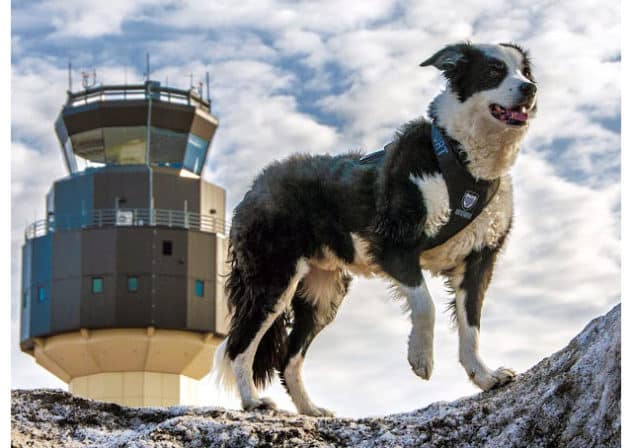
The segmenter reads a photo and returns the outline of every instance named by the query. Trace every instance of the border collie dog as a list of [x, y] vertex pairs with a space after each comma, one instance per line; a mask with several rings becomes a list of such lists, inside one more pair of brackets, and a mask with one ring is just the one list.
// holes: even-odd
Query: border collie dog
[[447, 80], [447, 87], [430, 103], [429, 120], [419, 119], [406, 124], [384, 150], [367, 156], [355, 153], [333, 156], [295, 155], [265, 168], [235, 210], [230, 233], [229, 258], [232, 266], [226, 285], [231, 321], [228, 337], [218, 348], [214, 359], [217, 378], [227, 386], [237, 386], [244, 409], [273, 408], [275, 403], [258, 395], [257, 389], [264, 386], [278, 372], [299, 413], [315, 416], [333, 415], [309, 400], [300, 373], [307, 350], [318, 333], [333, 320], [340, 304], [347, 293], [352, 274], [384, 277], [407, 303], [412, 321], [407, 358], [415, 374], [429, 380], [433, 367], [433, 340], [435, 309], [421, 270], [445, 277], [455, 297], [451, 304], [459, 335], [459, 359], [470, 379], [484, 391], [514, 380], [515, 374], [510, 368], [489, 369], [478, 352], [481, 309], [495, 261], [510, 230], [513, 212], [510, 170], [519, 151], [519, 145], [536, 110], [536, 87], [527, 52], [515, 44], [473, 44], [469, 42], [446, 46], [420, 65], [439, 68]]

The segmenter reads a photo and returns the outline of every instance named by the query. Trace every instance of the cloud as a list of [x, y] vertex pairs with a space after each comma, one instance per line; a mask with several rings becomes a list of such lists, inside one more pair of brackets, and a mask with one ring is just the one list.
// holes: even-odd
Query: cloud
[[149, 50], [152, 55], [152, 63], [163, 67], [163, 71], [170, 73], [179, 64], [187, 64], [192, 61], [205, 60], [214, 74], [215, 65], [221, 61], [231, 61], [236, 59], [252, 61], [275, 62], [278, 58], [277, 50], [251, 30], [244, 30], [240, 32], [229, 31], [218, 33], [212, 33], [208, 36], [192, 34], [177, 34], [173, 39], [165, 40], [158, 40], [151, 43]]
[[364, 25], [383, 18], [394, 6], [396, 2], [389, 0], [370, 0], [354, 5], [338, 0], [328, 0], [316, 3], [304, 1], [287, 4], [273, 0], [252, 0], [241, 2], [238, 6], [228, 1], [210, 2], [202, 0], [178, 1], [144, 0], [111, 0], [106, 3], [90, 3], [79, 0], [58, 1], [54, 0], [46, 0], [16, 6], [14, 22], [18, 29], [46, 28], [54, 30], [52, 36], [56, 38], [89, 38], [122, 33], [125, 23], [141, 23], [147, 21], [175, 28], [200, 31], [213, 27], [229, 28], [248, 27], [265, 31], [273, 31], [284, 28], [294, 27], [315, 31], [331, 33]]
[[320, 68], [327, 59], [328, 56], [322, 36], [315, 32], [296, 28], [289, 28], [281, 32], [276, 38], [274, 43], [276, 47], [286, 55], [300, 55], [304, 57], [306, 64], [313, 68]]
[[520, 157], [515, 168], [515, 216], [513, 229], [505, 251], [499, 263], [488, 299], [496, 311], [489, 318], [503, 320], [494, 330], [499, 330], [507, 317], [520, 310], [522, 318], [512, 320], [513, 334], [521, 339], [513, 348], [544, 345], [553, 348], [574, 335], [585, 323], [587, 318], [605, 312], [620, 299], [620, 279], [619, 216], [617, 211], [620, 201], [620, 189], [617, 183], [603, 188], [594, 188], [571, 182], [555, 175], [552, 167], [542, 158], [535, 154], [525, 154]]
[[52, 0], [45, 0], [15, 7], [17, 13], [14, 22], [20, 30], [28, 30], [34, 27], [50, 26], [54, 30], [51, 37], [58, 38], [92, 38], [108, 34], [118, 34], [122, 32], [122, 24], [124, 20], [135, 21], [140, 19], [143, 8], [160, 7], [165, 4], [159, 0], [110, 0], [106, 2], [87, 2], [79, 0], [56, 1]]
[[396, 2], [388, 0], [371, 0], [356, 4], [352, 4], [338, 0], [328, 0], [319, 2], [301, 1], [289, 4], [272, 0], [258, 1], [254, 0], [243, 2], [237, 8], [232, 2], [209, 2], [202, 0], [196, 0], [176, 5], [168, 14], [153, 15], [152, 20], [162, 24], [181, 28], [197, 27], [203, 29], [210, 27], [246, 27], [273, 32], [293, 27], [318, 32], [331, 33], [365, 25], [388, 15]]
[[40, 143], [45, 143], [49, 146], [57, 144], [54, 132], [54, 121], [65, 100], [65, 91], [67, 87], [67, 73], [62, 69], [54, 65], [49, 61], [25, 57], [19, 63], [12, 66], [12, 78], [14, 89], [12, 97], [12, 140], [28, 139], [32, 141], [36, 140]]

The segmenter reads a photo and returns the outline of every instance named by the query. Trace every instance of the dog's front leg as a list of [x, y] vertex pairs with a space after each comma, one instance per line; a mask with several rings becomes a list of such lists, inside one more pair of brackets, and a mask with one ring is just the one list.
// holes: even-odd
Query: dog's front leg
[[486, 391], [511, 381], [515, 378], [515, 372], [511, 369], [501, 367], [495, 370], [489, 369], [482, 360], [479, 353], [479, 341], [480, 319], [483, 299], [491, 278], [497, 250], [485, 249], [481, 251], [470, 254], [463, 264], [451, 272], [449, 280], [455, 292], [455, 311], [459, 337], [459, 360], [470, 378], [477, 386]]
[[433, 366], [433, 349], [435, 314], [435, 308], [430, 294], [422, 277], [420, 286], [411, 287], [402, 285], [398, 285], [399, 292], [406, 298], [411, 314], [412, 328], [409, 336], [408, 355], [408, 360], [414, 372], [422, 378], [428, 380], [432, 374]]

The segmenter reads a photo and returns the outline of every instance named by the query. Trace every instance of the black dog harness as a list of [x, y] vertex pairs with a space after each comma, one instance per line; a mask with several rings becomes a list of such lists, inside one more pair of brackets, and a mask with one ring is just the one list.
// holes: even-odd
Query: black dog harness
[[[475, 179], [461, 162], [452, 147], [443, 136], [438, 127], [432, 124], [431, 135], [433, 149], [448, 190], [451, 214], [449, 220], [435, 236], [426, 240], [423, 245], [422, 251], [436, 247], [444, 243], [462, 230], [478, 216], [494, 197], [499, 188], [500, 180], [496, 179], [492, 181], [480, 180]], [[369, 154], [359, 160], [360, 164], [370, 164], [381, 165], [391, 143], [382, 150]]]
[[448, 223], [440, 228], [439, 233], [430, 239], [424, 249], [425, 250], [441, 245], [462, 230], [478, 216], [494, 197], [499, 188], [500, 178], [492, 181], [480, 180], [475, 179], [457, 157], [452, 147], [447, 143], [438, 127], [433, 124], [431, 132], [432, 145], [448, 189], [451, 214]]

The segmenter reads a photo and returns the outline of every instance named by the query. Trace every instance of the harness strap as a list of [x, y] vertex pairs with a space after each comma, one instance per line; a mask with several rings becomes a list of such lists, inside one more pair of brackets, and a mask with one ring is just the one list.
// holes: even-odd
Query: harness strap
[[500, 178], [492, 181], [480, 180], [475, 179], [460, 161], [452, 148], [445, 139], [437, 126], [432, 125], [431, 133], [432, 145], [441, 171], [448, 189], [451, 214], [448, 223], [442, 226], [438, 234], [426, 241], [423, 250], [427, 250], [439, 246], [461, 231], [478, 216], [494, 197], [500, 185]]
[[391, 142], [386, 144], [383, 149], [368, 154], [364, 156], [359, 159], [359, 163], [363, 165], [367, 164], [371, 164], [380, 165], [386, 155], [386, 152], [392, 148], [395, 144], [395, 142]]

